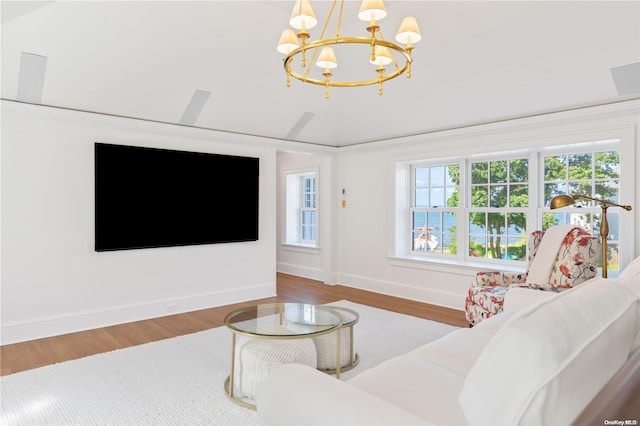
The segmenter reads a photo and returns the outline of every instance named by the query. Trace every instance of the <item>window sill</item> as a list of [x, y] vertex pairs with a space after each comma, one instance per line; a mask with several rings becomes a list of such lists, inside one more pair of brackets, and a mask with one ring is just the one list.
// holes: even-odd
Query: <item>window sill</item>
[[283, 250], [288, 251], [303, 253], [312, 254], [320, 254], [320, 248], [316, 246], [308, 244], [300, 244], [286, 243], [282, 243], [281, 246]]
[[397, 257], [390, 256], [388, 258], [390, 265], [400, 267], [420, 269], [449, 273], [453, 271], [462, 275], [475, 276], [476, 272], [487, 271], [495, 271], [523, 273], [526, 269], [526, 263], [522, 262], [512, 265], [506, 265], [499, 263], [494, 263], [476, 262], [437, 258], [427, 258], [415, 256]]

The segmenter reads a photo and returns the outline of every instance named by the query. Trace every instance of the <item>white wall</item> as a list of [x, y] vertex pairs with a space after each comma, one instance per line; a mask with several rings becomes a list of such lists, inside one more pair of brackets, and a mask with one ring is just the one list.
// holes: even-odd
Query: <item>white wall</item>
[[[2, 237], [1, 304], [2, 344], [232, 303], [275, 295], [276, 251], [276, 149], [268, 140], [195, 129], [2, 101]], [[94, 142], [101, 142], [260, 157], [260, 206], [259, 241], [236, 243], [107, 252], [94, 252], [94, 165], [93, 152]], [[233, 208], [231, 200], [220, 200], [220, 208]]]
[[451, 265], [420, 261], [408, 261], [394, 258], [393, 229], [395, 223], [393, 202], [395, 193], [394, 166], [397, 161], [434, 158], [511, 150], [618, 138], [622, 140], [621, 165], [633, 179], [635, 186], [629, 181], [622, 187], [628, 189], [619, 196], [622, 203], [634, 205], [631, 213], [620, 211], [621, 231], [635, 235], [635, 245], [619, 255], [622, 268], [635, 256], [640, 255], [640, 185], [636, 169], [640, 163], [640, 149], [636, 148], [639, 140], [637, 128], [640, 123], [640, 102], [627, 102], [619, 104], [448, 131], [434, 133], [340, 149], [336, 165], [338, 186], [348, 188], [348, 207], [344, 209], [336, 207], [338, 236], [336, 240], [338, 280], [341, 284], [459, 309], [463, 309], [465, 295], [480, 266]]
[[[275, 293], [275, 270], [280, 271], [425, 302], [462, 309], [464, 296], [478, 267], [399, 260], [393, 256], [394, 196], [394, 166], [397, 161], [476, 153], [607, 139], [622, 138], [622, 167], [633, 170], [634, 190], [620, 195], [621, 202], [635, 207], [631, 213], [620, 212], [622, 231], [634, 233], [634, 246], [620, 255], [621, 267], [640, 254], [640, 175], [635, 170], [640, 164], [639, 135], [640, 101], [635, 101], [422, 135], [336, 149], [62, 110], [2, 101], [2, 221], [1, 319], [3, 344], [123, 322], [271, 296]], [[260, 236], [259, 242], [99, 253], [93, 252], [93, 145], [96, 141], [261, 157]], [[320, 173], [321, 247], [315, 252], [284, 250], [278, 210], [282, 209], [282, 171], [317, 166]], [[341, 188], [347, 189], [347, 197], [340, 196]], [[340, 202], [345, 197], [348, 205], [342, 209]]]

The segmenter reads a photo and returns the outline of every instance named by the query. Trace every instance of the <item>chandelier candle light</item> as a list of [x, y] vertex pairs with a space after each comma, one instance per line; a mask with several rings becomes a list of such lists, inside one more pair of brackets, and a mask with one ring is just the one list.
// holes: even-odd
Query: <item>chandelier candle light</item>
[[609, 227], [607, 217], [607, 210], [609, 206], [614, 206], [623, 208], [624, 210], [631, 211], [632, 207], [629, 205], [620, 205], [607, 200], [592, 197], [580, 194], [569, 195], [565, 194], [554, 197], [550, 202], [550, 208], [555, 209], [569, 206], [575, 204], [576, 200], [581, 198], [594, 201], [600, 204], [602, 211], [600, 226], [601, 246], [602, 278], [608, 278], [607, 267], [608, 262], [607, 247], [607, 240], [609, 232]]
[[[382, 96], [382, 83], [406, 72], [407, 78], [411, 78], [412, 46], [422, 38], [415, 17], [405, 17], [396, 35], [396, 42], [407, 45], [404, 46], [385, 40], [377, 23], [387, 15], [383, 0], [371, 1], [363, 0], [357, 18], [370, 23], [366, 30], [370, 33], [370, 37], [342, 37], [340, 33], [344, 4], [344, 0], [333, 0], [329, 13], [317, 41], [309, 41], [311, 36], [307, 31], [316, 26], [318, 22], [309, 0], [296, 0], [289, 24], [298, 31], [297, 35], [292, 29], [287, 29], [282, 32], [277, 48], [279, 52], [285, 54], [284, 67], [287, 77], [287, 87], [291, 86], [291, 76], [303, 82], [325, 86], [325, 96], [328, 100], [330, 93], [330, 87], [354, 87], [378, 84], [378, 94]], [[377, 77], [368, 79], [341, 81], [332, 80], [333, 74], [331, 70], [339, 66], [333, 47], [341, 44], [357, 45], [361, 44], [370, 45], [369, 62], [376, 66]], [[325, 39], [325, 33], [337, 6], [339, 5], [335, 35]], [[324, 79], [314, 78], [309, 76], [314, 60], [316, 65], [324, 70], [322, 74]], [[294, 58], [300, 56], [301, 71], [295, 71], [292, 66]], [[394, 71], [386, 74], [385, 66], [393, 63]], [[312, 60], [307, 64], [307, 50], [312, 53]], [[394, 56], [393, 51], [401, 56], [400, 63]], [[319, 54], [318, 48], [322, 48]]]

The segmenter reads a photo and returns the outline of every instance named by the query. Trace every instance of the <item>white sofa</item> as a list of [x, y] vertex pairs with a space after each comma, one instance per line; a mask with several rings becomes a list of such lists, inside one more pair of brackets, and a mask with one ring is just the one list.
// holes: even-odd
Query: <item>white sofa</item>
[[[289, 363], [272, 372], [262, 383], [258, 391], [257, 404], [258, 414], [267, 425], [366, 425], [441, 424], [514, 425], [518, 424], [565, 425], [575, 421], [604, 389], [614, 376], [626, 368], [630, 358], [637, 359], [640, 345], [640, 257], [621, 274], [617, 281], [596, 278], [560, 294], [524, 289], [510, 289], [505, 301], [504, 312], [469, 328], [460, 329], [404, 355], [390, 359], [344, 382], [306, 366]], [[638, 398], [639, 368], [635, 368], [631, 394]], [[605, 420], [626, 420], [599, 418], [592, 423], [602, 425]]]

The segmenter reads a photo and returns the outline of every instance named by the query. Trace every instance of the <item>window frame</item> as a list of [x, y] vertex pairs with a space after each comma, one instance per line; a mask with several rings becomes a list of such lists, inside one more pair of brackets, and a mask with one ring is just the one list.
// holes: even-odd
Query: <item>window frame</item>
[[[620, 152], [620, 181], [629, 182], [629, 171], [633, 166], [633, 159], [625, 161], [623, 154], [625, 150], [625, 136], [621, 135], [616, 137], [594, 138], [586, 138], [591, 142], [577, 141], [569, 144], [541, 145], [525, 149], [501, 150], [453, 157], [431, 158], [427, 161], [407, 159], [395, 160], [395, 184], [394, 201], [396, 206], [394, 243], [391, 247], [392, 252], [390, 258], [396, 265], [398, 260], [425, 262], [436, 264], [451, 264], [476, 268], [482, 265], [493, 268], [498, 267], [503, 270], [520, 270], [526, 266], [526, 261], [501, 260], [483, 257], [479, 259], [469, 256], [469, 211], [479, 209], [471, 207], [471, 186], [470, 179], [472, 162], [495, 161], [522, 158], [527, 158], [529, 162], [528, 185], [529, 207], [518, 207], [527, 213], [525, 236], [534, 230], [542, 229], [544, 213], [569, 213], [569, 209], [553, 210], [544, 205], [544, 157], [554, 155], [601, 152], [614, 150]], [[462, 165], [460, 177], [460, 203], [457, 223], [458, 231], [458, 249], [456, 255], [439, 255], [435, 253], [418, 253], [406, 247], [413, 242], [404, 236], [399, 235], [399, 231], [405, 232], [412, 223], [413, 193], [413, 168], [421, 165], [442, 166], [451, 164], [457, 161]], [[621, 260], [632, 257], [634, 241], [632, 237], [625, 237], [620, 230], [619, 240], [610, 242], [617, 243], [621, 253]], [[622, 205], [632, 201], [624, 199], [635, 190], [633, 182], [621, 185], [618, 194]], [[579, 212], [598, 214], [602, 211], [597, 205], [587, 209], [583, 207]], [[622, 229], [623, 222], [633, 225], [633, 217], [623, 218], [623, 213], [616, 212], [620, 217], [619, 225]], [[614, 213], [614, 209], [609, 209], [608, 218]], [[598, 230], [593, 230], [594, 235], [599, 236]], [[459, 244], [464, 240], [464, 245]]]
[[[473, 206], [473, 188], [476, 184], [472, 182], [472, 167], [473, 163], [495, 162], [519, 160], [526, 160], [529, 165], [527, 169], [531, 170], [532, 165], [537, 166], [536, 152], [529, 150], [517, 150], [512, 152], [487, 153], [480, 155], [471, 156], [465, 159], [465, 176], [469, 183], [465, 188], [466, 194], [463, 205], [464, 228], [465, 232], [464, 236], [465, 240], [464, 249], [462, 256], [464, 261], [473, 262], [493, 263], [505, 265], [517, 265], [521, 267], [525, 264], [526, 258], [519, 260], [504, 260], [496, 258], [471, 256], [469, 240], [472, 236], [470, 226], [470, 218], [473, 213], [496, 214], [504, 213], [506, 215], [513, 213], [525, 215], [525, 228], [518, 238], [524, 238], [526, 243], [530, 227], [534, 223], [535, 209], [533, 203], [537, 203], [531, 183], [531, 175], [529, 171], [527, 178], [527, 185], [528, 207], [513, 207]], [[486, 184], [490, 190], [491, 184], [489, 176]], [[505, 238], [509, 238], [508, 230], [505, 230]], [[484, 236], [491, 235], [487, 229]], [[504, 184], [509, 187], [511, 181]]]
[[[414, 213], [423, 213], [428, 217], [430, 213], [438, 213], [442, 217], [444, 214], [451, 213], [455, 215], [459, 214], [460, 205], [456, 207], [442, 206], [416, 206], [416, 195], [417, 185], [414, 184], [416, 180], [415, 175], [417, 168], [429, 168], [429, 172], [433, 167], [444, 167], [457, 166], [460, 171], [464, 166], [463, 162], [457, 160], [446, 162], [422, 161], [409, 164], [409, 174], [410, 178], [409, 185], [410, 190], [409, 223], [414, 224]], [[431, 249], [430, 255], [444, 258], [448, 258], [452, 255], [442, 253]], [[410, 239], [415, 242], [415, 235], [420, 233], [412, 224], [410, 233], [411, 235]], [[421, 250], [415, 250], [415, 244], [414, 243], [409, 251], [412, 255], [420, 255]], [[459, 197], [461, 201], [463, 192], [460, 182], [458, 182]], [[446, 181], [441, 185], [436, 186], [445, 188], [444, 201], [446, 204]], [[455, 235], [457, 240], [459, 236], [458, 228]], [[438, 244], [443, 244], [442, 238], [439, 239]], [[426, 185], [425, 188], [430, 189], [432, 185]], [[443, 234], [445, 230], [441, 230], [438, 234]]]
[[[283, 195], [284, 215], [282, 234], [282, 239], [283, 245], [303, 249], [315, 249], [319, 248], [320, 225], [319, 221], [320, 193], [320, 180], [318, 168], [313, 167], [309, 168], [286, 170], [283, 171], [283, 178], [284, 188]], [[315, 239], [303, 239], [304, 232], [303, 229], [304, 224], [303, 215], [303, 211], [311, 211], [315, 212], [314, 218], [316, 222], [311, 226], [315, 226]], [[315, 208], [304, 207], [305, 195], [304, 179], [312, 176], [315, 181], [315, 192], [313, 193], [315, 202]]]
[[[314, 172], [299, 174], [301, 181], [300, 219], [300, 227], [299, 234], [301, 243], [307, 245], [316, 245], [317, 237], [317, 178]], [[313, 218], [311, 223], [307, 223], [305, 219], [309, 213]], [[314, 238], [305, 238], [308, 230]], [[308, 190], [306, 182], [309, 181], [312, 187]], [[309, 196], [309, 205], [307, 205], [307, 196]]]

